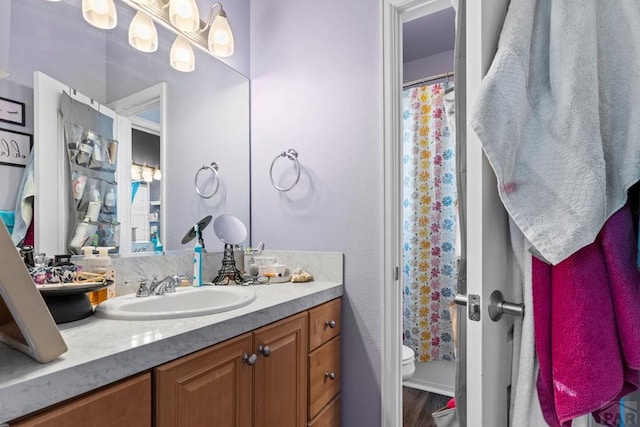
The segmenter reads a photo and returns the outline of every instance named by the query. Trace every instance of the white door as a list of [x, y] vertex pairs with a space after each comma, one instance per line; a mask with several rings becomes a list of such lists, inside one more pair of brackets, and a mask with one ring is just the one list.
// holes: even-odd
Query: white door
[[[511, 348], [508, 341], [508, 328], [514, 320], [507, 315], [498, 321], [492, 321], [488, 314], [489, 299], [494, 290], [500, 290], [509, 302], [512, 292], [512, 261], [507, 216], [498, 195], [495, 176], [482, 150], [479, 140], [471, 129], [467, 128], [467, 294], [480, 296], [480, 320], [470, 320], [467, 315], [467, 346], [466, 363], [467, 395], [467, 425], [475, 427], [499, 427], [508, 425], [507, 411], [509, 407], [508, 390], [511, 374]], [[489, 68], [497, 47], [498, 40], [508, 5], [508, 0], [471, 0], [466, 2], [467, 100], [467, 120], [482, 78]], [[468, 301], [466, 310], [474, 310]]]
[[[68, 161], [64, 143], [63, 129], [59, 113], [60, 99], [63, 91], [74, 99], [88, 105], [113, 119], [115, 136], [117, 123], [116, 114], [106, 107], [101, 105], [91, 98], [78, 92], [69, 86], [58, 81], [41, 72], [34, 72], [34, 176], [36, 196], [34, 202], [34, 218], [35, 246], [36, 252], [43, 252], [50, 255], [67, 253], [68, 223], [70, 209], [67, 195], [70, 187], [68, 173], [64, 166]], [[123, 147], [118, 147], [119, 153]]]

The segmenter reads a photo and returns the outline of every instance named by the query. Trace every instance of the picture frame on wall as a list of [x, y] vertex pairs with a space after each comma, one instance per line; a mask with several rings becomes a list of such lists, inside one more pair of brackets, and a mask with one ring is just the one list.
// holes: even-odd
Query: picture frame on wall
[[33, 146], [33, 136], [30, 134], [0, 128], [0, 165], [14, 166], [21, 167], [25, 167], [27, 163], [29, 156]]
[[25, 104], [21, 102], [12, 100], [5, 98], [0, 97], [0, 121], [17, 125], [25, 126]]

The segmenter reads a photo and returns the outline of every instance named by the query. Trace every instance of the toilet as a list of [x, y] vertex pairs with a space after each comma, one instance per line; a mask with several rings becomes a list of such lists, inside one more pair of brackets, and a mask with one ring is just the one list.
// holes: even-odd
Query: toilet
[[402, 374], [402, 379], [405, 380], [412, 377], [415, 371], [415, 355], [413, 350], [409, 346], [402, 345], [402, 366], [401, 370]]

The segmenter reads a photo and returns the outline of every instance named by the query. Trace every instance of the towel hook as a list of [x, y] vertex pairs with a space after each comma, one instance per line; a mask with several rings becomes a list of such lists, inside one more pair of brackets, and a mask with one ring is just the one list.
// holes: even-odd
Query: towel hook
[[[217, 192], [219, 188], [220, 182], [218, 171], [219, 168], [216, 162], [211, 162], [210, 165], [204, 165], [198, 169], [195, 175], [194, 182], [195, 189], [198, 195], [203, 198], [208, 199], [214, 196]], [[212, 173], [212, 177], [214, 181], [215, 179], [216, 184], [214, 189], [212, 193], [208, 195], [199, 189], [198, 184], [198, 178], [200, 173], [206, 170], [210, 170]]]
[[[298, 158], [298, 152], [294, 149], [290, 149], [285, 152], [281, 152], [278, 156], [275, 157], [271, 164], [269, 173], [272, 186], [278, 191], [285, 192], [291, 190], [298, 182], [300, 178], [300, 164]], [[273, 177], [273, 168], [277, 160], [282, 157], [285, 157], [289, 159], [294, 162], [294, 166], [296, 169], [296, 177], [294, 181], [290, 186], [286, 187], [281, 187], [277, 185]]]

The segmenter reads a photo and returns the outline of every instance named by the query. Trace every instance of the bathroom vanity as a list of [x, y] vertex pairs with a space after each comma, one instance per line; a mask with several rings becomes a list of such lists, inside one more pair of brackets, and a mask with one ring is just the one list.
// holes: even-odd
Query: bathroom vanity
[[0, 421], [14, 426], [75, 425], [110, 426], [199, 426], [203, 425], [274, 426], [339, 426], [341, 296], [343, 291], [342, 282], [319, 282], [285, 283], [256, 286], [256, 300], [247, 306], [228, 312], [190, 318], [149, 321], [125, 321], [91, 318], [63, 326], [61, 332], [69, 348], [69, 352], [50, 364], [42, 365], [7, 347], [0, 347], [0, 359], [8, 361], [0, 367]]

